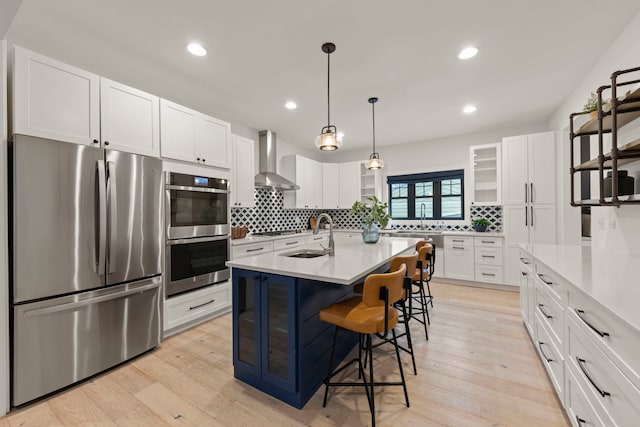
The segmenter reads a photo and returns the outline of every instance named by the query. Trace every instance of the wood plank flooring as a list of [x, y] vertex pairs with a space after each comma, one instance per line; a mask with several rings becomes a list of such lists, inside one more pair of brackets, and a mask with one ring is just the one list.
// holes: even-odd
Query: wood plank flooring
[[[427, 343], [421, 324], [412, 324], [418, 376], [413, 375], [409, 355], [402, 354], [411, 406], [406, 408], [401, 386], [376, 389], [377, 423], [383, 426], [569, 426], [549, 380], [520, 319], [518, 294], [513, 292], [431, 283], [435, 301]], [[0, 420], [0, 426], [51, 426], [60, 425], [105, 426], [316, 426], [365, 426], [371, 423], [363, 388], [342, 388], [331, 391], [327, 408], [322, 408], [322, 388], [301, 411], [272, 398], [233, 378], [231, 343], [231, 314], [213, 320], [164, 341], [159, 348], [125, 365], [40, 402], [12, 412]], [[374, 354], [375, 380], [399, 380], [393, 347], [386, 345], [377, 348]], [[344, 374], [354, 379], [354, 370]]]

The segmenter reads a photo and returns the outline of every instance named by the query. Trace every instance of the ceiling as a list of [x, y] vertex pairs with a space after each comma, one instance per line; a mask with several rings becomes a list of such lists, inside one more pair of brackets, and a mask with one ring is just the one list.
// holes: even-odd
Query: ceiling
[[[493, 0], [489, 1], [383, 0], [251, 0], [108, 0], [24, 0], [7, 35], [9, 41], [227, 120], [256, 129], [270, 128], [291, 144], [309, 147], [326, 122], [326, 85], [327, 57], [321, 50], [322, 43], [332, 41], [338, 46], [331, 58], [331, 120], [345, 135], [344, 149], [366, 148], [371, 144], [371, 107], [366, 100], [374, 95], [381, 100], [376, 104], [376, 142], [383, 146], [541, 122], [546, 121], [639, 10], [639, 0], [615, 0], [616, 7], [600, 0]], [[184, 46], [191, 41], [200, 41], [210, 53], [201, 59], [188, 54]], [[480, 54], [467, 61], [460, 61], [456, 54], [468, 44], [477, 46]], [[464, 115], [461, 110], [466, 103], [475, 103], [479, 109], [473, 115]], [[292, 112], [283, 108], [286, 100], [294, 100], [300, 107]]]

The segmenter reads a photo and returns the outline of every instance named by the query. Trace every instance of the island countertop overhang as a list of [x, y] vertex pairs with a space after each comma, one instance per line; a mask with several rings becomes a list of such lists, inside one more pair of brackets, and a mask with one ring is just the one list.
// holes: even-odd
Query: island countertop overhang
[[[365, 275], [374, 271], [395, 257], [415, 247], [415, 243], [421, 239], [413, 238], [385, 238], [374, 244], [366, 244], [359, 238], [352, 238], [342, 239], [336, 242], [335, 256], [327, 255], [315, 258], [295, 258], [283, 256], [281, 252], [273, 252], [229, 261], [225, 264], [230, 267], [326, 282], [345, 285], [351, 285]], [[317, 244], [302, 247], [297, 249], [317, 249], [321, 247]]]

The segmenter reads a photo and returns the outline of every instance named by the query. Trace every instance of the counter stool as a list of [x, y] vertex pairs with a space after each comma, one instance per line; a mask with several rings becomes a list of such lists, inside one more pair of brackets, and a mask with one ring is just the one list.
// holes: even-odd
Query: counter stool
[[429, 277], [427, 281], [427, 295], [428, 301], [433, 309], [433, 297], [431, 293], [429, 284], [430, 280], [433, 275], [435, 270], [436, 256], [436, 246], [432, 238], [427, 238], [416, 243], [416, 251], [418, 251], [420, 247], [424, 246], [426, 244], [430, 244], [432, 247], [432, 252], [430, 256], [430, 260], [428, 260], [429, 270]]
[[[417, 290], [412, 293], [412, 299], [418, 303], [420, 309], [416, 310], [411, 310], [412, 317], [424, 325], [426, 339], [428, 340], [428, 333], [427, 326], [430, 322], [428, 307], [429, 303], [432, 299], [429, 286], [429, 282], [431, 278], [431, 270], [433, 247], [430, 243], [423, 243], [418, 250], [418, 256], [417, 267], [414, 271], [412, 278]], [[425, 291], [425, 283], [428, 291], [428, 296]]]
[[[402, 265], [399, 269], [391, 273], [377, 274], [370, 274], [365, 281], [362, 296], [353, 297], [331, 305], [321, 310], [319, 314], [320, 320], [330, 323], [336, 326], [334, 334], [329, 366], [328, 374], [324, 381], [325, 389], [323, 407], [326, 407], [329, 386], [364, 386], [372, 418], [372, 426], [375, 426], [375, 409], [374, 386], [402, 386], [405, 395], [406, 407], [410, 406], [396, 335], [394, 328], [398, 322], [398, 311], [392, 306], [392, 302], [401, 300], [404, 289], [403, 284], [407, 269], [406, 265]], [[401, 382], [378, 382], [374, 380], [373, 368], [372, 335], [385, 339], [391, 330], [401, 378]], [[370, 362], [368, 380], [363, 367], [362, 358], [362, 346], [359, 346], [359, 352], [358, 357], [351, 360], [338, 369], [333, 370], [336, 343], [339, 329], [355, 332], [365, 339], [367, 356]], [[358, 363], [358, 377], [362, 378], [362, 382], [330, 382], [331, 378], [341, 372], [353, 363]]]

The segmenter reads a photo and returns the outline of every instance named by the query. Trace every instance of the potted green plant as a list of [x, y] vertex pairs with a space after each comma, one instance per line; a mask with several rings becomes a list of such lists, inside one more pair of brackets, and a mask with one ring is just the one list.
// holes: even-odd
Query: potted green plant
[[378, 227], [385, 228], [392, 217], [387, 213], [388, 203], [382, 203], [375, 195], [366, 199], [371, 203], [363, 203], [359, 201], [354, 202], [351, 209], [351, 213], [361, 218], [363, 229], [362, 235], [365, 243], [376, 243], [379, 239]]
[[488, 220], [484, 218], [478, 218], [473, 220], [472, 221], [472, 225], [473, 229], [477, 232], [485, 232], [487, 227], [491, 225], [491, 221]]

